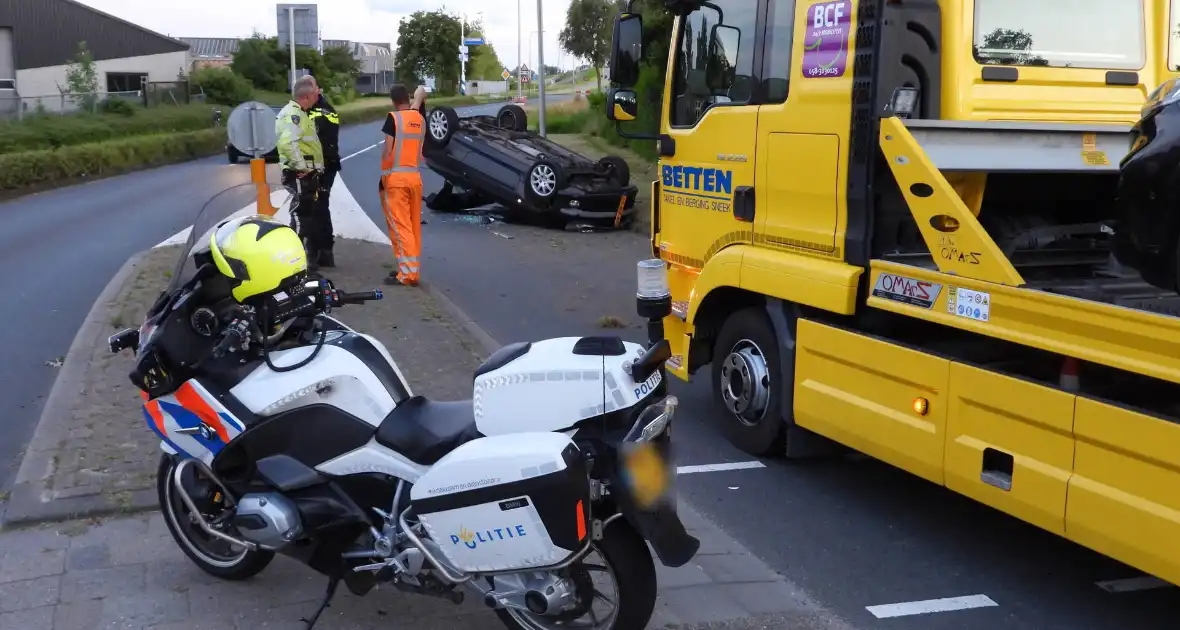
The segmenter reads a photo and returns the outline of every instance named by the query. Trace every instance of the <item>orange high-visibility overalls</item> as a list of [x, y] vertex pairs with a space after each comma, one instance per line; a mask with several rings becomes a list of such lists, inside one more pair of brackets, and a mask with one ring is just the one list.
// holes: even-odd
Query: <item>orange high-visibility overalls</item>
[[396, 128], [392, 153], [382, 162], [381, 195], [383, 208], [397, 264], [397, 279], [404, 284], [416, 285], [419, 281], [421, 245], [421, 218], [422, 180], [419, 170], [425, 129], [423, 116], [417, 111], [408, 109], [391, 112]]

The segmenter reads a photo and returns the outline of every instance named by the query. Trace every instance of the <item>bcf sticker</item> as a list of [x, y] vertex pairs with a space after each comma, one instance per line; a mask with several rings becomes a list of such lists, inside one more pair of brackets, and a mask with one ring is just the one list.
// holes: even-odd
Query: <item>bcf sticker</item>
[[942, 289], [942, 285], [886, 273], [881, 273], [871, 294], [875, 297], [882, 298], [928, 309], [932, 307]]
[[658, 369], [642, 383], [634, 387], [634, 395], [637, 400], [643, 398], [653, 392], [662, 380], [662, 374]]
[[831, 78], [843, 76], [847, 67], [850, 29], [851, 23], [851, 2], [846, 1], [820, 3], [811, 6], [808, 11], [802, 68], [804, 78]]
[[990, 297], [989, 293], [960, 288], [952, 288], [948, 292], [947, 309], [948, 313], [978, 321], [988, 322], [990, 318]]

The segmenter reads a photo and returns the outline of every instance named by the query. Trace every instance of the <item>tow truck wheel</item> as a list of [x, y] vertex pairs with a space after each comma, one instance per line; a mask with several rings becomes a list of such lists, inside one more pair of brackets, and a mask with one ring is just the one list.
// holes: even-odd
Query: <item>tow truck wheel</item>
[[744, 452], [758, 456], [781, 452], [785, 444], [785, 427], [782, 417], [783, 394], [781, 385], [778, 341], [768, 317], [761, 308], [749, 308], [732, 314], [724, 323], [715, 343], [712, 366], [714, 401], [724, 418], [723, 431], [729, 441]]
[[426, 136], [428, 143], [440, 148], [446, 146], [458, 127], [459, 117], [453, 108], [441, 106], [432, 109], [427, 116], [427, 131]]

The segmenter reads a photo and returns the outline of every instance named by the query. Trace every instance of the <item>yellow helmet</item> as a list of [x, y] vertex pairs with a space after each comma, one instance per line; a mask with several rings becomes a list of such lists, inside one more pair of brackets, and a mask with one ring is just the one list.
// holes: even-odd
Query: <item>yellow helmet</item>
[[219, 272], [231, 280], [232, 296], [239, 302], [280, 289], [291, 279], [307, 271], [307, 257], [303, 243], [295, 231], [288, 226], [267, 216], [257, 215], [232, 219], [218, 226], [210, 237], [210, 254]]

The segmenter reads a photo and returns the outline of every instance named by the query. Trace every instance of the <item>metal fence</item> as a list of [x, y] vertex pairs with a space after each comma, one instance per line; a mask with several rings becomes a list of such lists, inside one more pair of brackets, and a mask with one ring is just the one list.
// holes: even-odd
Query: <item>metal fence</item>
[[90, 94], [62, 94], [35, 96], [0, 95], [0, 118], [5, 120], [18, 119], [36, 115], [64, 115], [86, 111], [95, 112], [101, 108], [103, 102], [108, 99], [124, 100], [136, 105], [143, 105], [143, 94], [140, 90], [127, 92], [102, 92]]
[[180, 106], [205, 99], [203, 94], [191, 95], [188, 81], [169, 81], [165, 82], [144, 82], [142, 90], [115, 92], [103, 92], [76, 94], [71, 93], [37, 96], [19, 96], [12, 90], [0, 91], [0, 120], [18, 120], [37, 115], [65, 115], [83, 112], [95, 113], [102, 110], [104, 102], [111, 99], [122, 100], [139, 107]]

